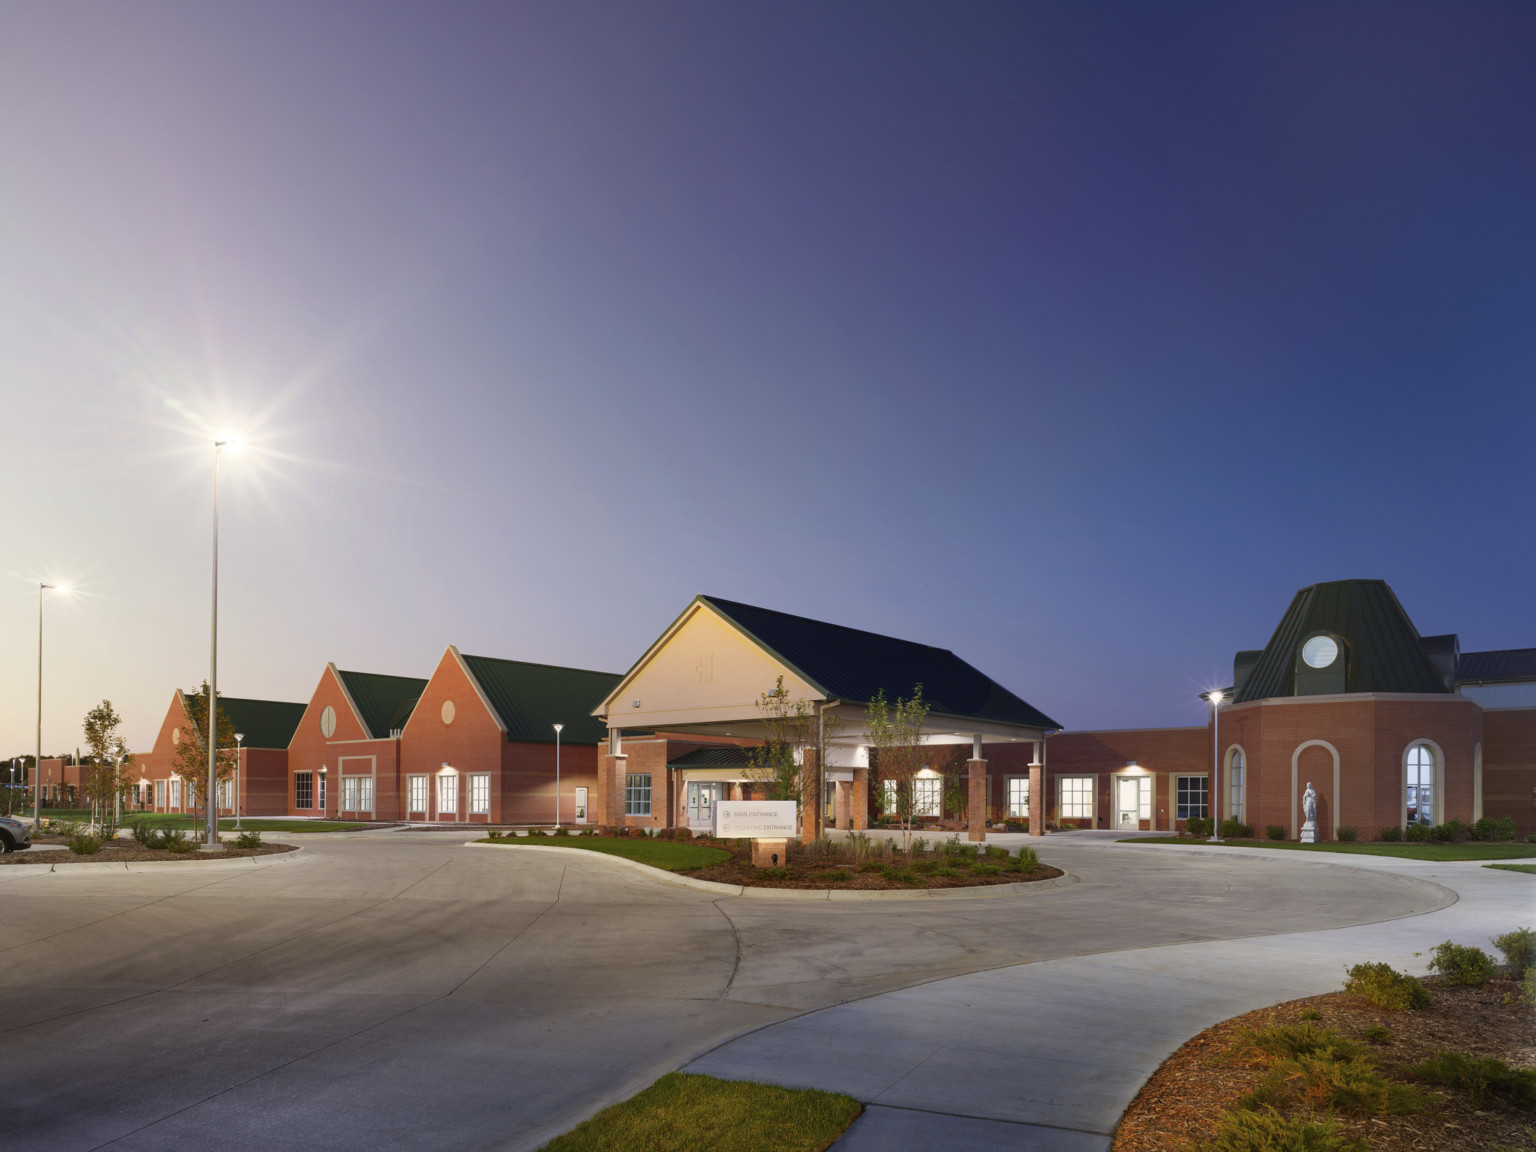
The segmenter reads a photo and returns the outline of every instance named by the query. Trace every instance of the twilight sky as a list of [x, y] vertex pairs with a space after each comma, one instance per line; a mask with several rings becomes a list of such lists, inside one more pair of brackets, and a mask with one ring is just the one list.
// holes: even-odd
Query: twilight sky
[[1202, 723], [1201, 689], [1229, 682], [1233, 650], [1264, 644], [1297, 587], [1350, 576], [1388, 579], [1423, 633], [1459, 631], [1464, 650], [1536, 645], [1536, 386], [1536, 6], [1529, 3], [1107, 4], [694, 3], [6, 2], [0, 26], [0, 755], [33, 747], [38, 579], [76, 587], [47, 604], [44, 748], [75, 747], [85, 709], [110, 696], [146, 748], [175, 688], [206, 676], [212, 433], [237, 429], [252, 445], [223, 468], [220, 688], [230, 695], [307, 700], [324, 666], [427, 676], [443, 648], [622, 672], [699, 591], [949, 647], [1071, 728]]

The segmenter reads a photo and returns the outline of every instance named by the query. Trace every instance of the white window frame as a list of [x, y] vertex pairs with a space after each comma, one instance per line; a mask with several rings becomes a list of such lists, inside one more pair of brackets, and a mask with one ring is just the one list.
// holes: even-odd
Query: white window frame
[[942, 816], [943, 807], [943, 778], [936, 775], [932, 776], [919, 775], [912, 780], [912, 816], [917, 817], [937, 818]]
[[[1096, 824], [1097, 775], [1076, 774], [1057, 776], [1057, 798], [1058, 820], [1087, 820], [1091, 825]], [[1069, 811], [1069, 808], [1080, 809], [1086, 805], [1086, 812]]]
[[356, 812], [364, 810], [360, 807], [360, 786], [362, 778], [358, 776], [343, 776], [342, 781], [342, 800], [341, 811]]
[[167, 807], [172, 810], [180, 809], [182, 805], [182, 782], [178, 779], [169, 779], [168, 786]]
[[[1405, 825], [1416, 822], [1433, 825], [1441, 822], [1439, 818], [1443, 783], [1442, 760], [1438, 747], [1429, 741], [1420, 739], [1411, 742], [1405, 750], [1403, 758], [1403, 809]], [[1429, 790], [1428, 819], [1424, 818], [1425, 806], [1420, 799], [1424, 788]], [[1412, 806], [1408, 802], [1408, 789], [1415, 789], [1415, 802]], [[1416, 816], [1411, 820], [1408, 814], [1411, 806]], [[1427, 784], [1423, 779], [1426, 769], [1429, 777]]]
[[430, 801], [430, 790], [428, 782], [429, 777], [424, 774], [415, 774], [408, 777], [407, 790], [407, 815], [414, 813], [428, 814]]
[[899, 805], [899, 790], [897, 782], [893, 780], [887, 779], [881, 781], [882, 798], [883, 802], [881, 812], [889, 814], [897, 813]]
[[1030, 777], [1026, 775], [1010, 775], [1004, 777], [1004, 796], [1006, 817], [1010, 819], [1027, 819], [1029, 815], [1029, 801]]
[[[315, 785], [313, 772], [295, 772], [294, 777], [293, 801], [295, 810], [308, 812], [314, 810], [315, 802]], [[301, 778], [308, 780], [308, 803], [301, 805], [299, 801], [299, 785]]]
[[469, 775], [469, 807], [468, 811], [470, 815], [491, 815], [491, 775], [487, 773], [476, 773]]
[[[1208, 818], [1211, 811], [1209, 779], [1207, 774], [1175, 774], [1173, 782], [1173, 808], [1175, 820], [1187, 820], [1192, 816], [1200, 818]], [[1186, 814], [1182, 813], [1179, 795], [1179, 785], [1185, 781], [1199, 781], [1203, 784], [1204, 800], [1204, 811]]]
[[1229, 749], [1225, 766], [1228, 797], [1228, 814], [1232, 818], [1246, 824], [1246, 755], [1242, 745], [1234, 745]]
[[651, 773], [626, 773], [625, 782], [625, 795], [624, 799], [626, 816], [648, 817], [652, 815], [653, 793], [653, 782]]
[[162, 779], [154, 781], [154, 806], [158, 808], [167, 808], [168, 796], [167, 780]]
[[437, 815], [458, 815], [458, 775], [454, 773], [440, 773], [437, 778]]

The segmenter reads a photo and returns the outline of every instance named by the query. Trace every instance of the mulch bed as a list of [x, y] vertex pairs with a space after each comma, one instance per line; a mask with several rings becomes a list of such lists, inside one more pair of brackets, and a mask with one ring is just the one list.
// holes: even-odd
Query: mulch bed
[[[220, 858], [261, 856], [294, 851], [297, 845], [268, 843], [254, 849], [239, 849], [232, 846], [214, 853], [192, 852], [177, 854], [164, 849], [146, 849], [132, 840], [102, 844], [100, 851], [90, 855], [78, 855], [70, 851], [14, 852], [0, 855], [0, 865], [16, 865], [106, 863], [118, 863], [152, 861], [171, 862], [205, 860]], [[35, 843], [63, 843], [62, 839], [55, 837], [36, 838]]]
[[1193, 1140], [1213, 1137], [1219, 1118], [1260, 1081], [1259, 1067], [1228, 1055], [1240, 1030], [1276, 1024], [1297, 1024], [1307, 1008], [1322, 1014], [1314, 1023], [1363, 1044], [1363, 1030], [1378, 1025], [1391, 1029], [1391, 1040], [1371, 1048], [1387, 1078], [1416, 1086], [1429, 1101], [1423, 1112], [1365, 1118], [1338, 1116], [1341, 1135], [1368, 1141], [1371, 1152], [1482, 1152], [1499, 1147], [1527, 1148], [1529, 1130], [1536, 1128], [1536, 1116], [1494, 1098], [1474, 1109], [1466, 1092], [1410, 1079], [1400, 1070], [1445, 1049], [1479, 1057], [1496, 1057], [1515, 1067], [1536, 1067], [1536, 1012], [1518, 1001], [1516, 980], [1501, 977], [1479, 987], [1452, 985], [1437, 977], [1423, 981], [1435, 999], [1428, 1009], [1404, 1012], [1384, 1011], [1344, 991], [1290, 1002], [1230, 1019], [1191, 1039], [1161, 1066], [1134, 1100], [1117, 1128], [1111, 1152], [1183, 1152]]
[[[850, 861], [804, 860], [792, 850], [786, 867], [778, 869], [759, 869], [752, 864], [750, 849], [729, 841], [702, 839], [692, 842], [732, 851], [732, 858], [714, 865], [684, 871], [679, 874], [699, 879], [749, 887], [826, 890], [906, 890], [975, 887], [1048, 880], [1063, 875], [1062, 870], [1042, 864], [1023, 872], [1004, 867], [995, 875], [975, 875], [969, 870], [977, 865], [998, 864], [984, 858], [973, 862], [961, 859], [943, 859], [927, 854], [911, 879], [895, 879], [883, 872], [859, 871], [860, 864]], [[924, 871], [930, 864], [953, 869], [958, 875], [933, 875]], [[836, 870], [847, 872], [845, 879], [830, 878], [827, 873]], [[893, 866], [902, 868], [902, 855], [896, 854]]]

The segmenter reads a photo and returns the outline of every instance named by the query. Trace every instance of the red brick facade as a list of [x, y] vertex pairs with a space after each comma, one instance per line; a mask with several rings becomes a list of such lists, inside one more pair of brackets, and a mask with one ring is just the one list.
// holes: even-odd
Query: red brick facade
[[1521, 835], [1536, 833], [1536, 709], [1490, 709], [1484, 712], [1482, 760], [1482, 809], [1484, 815], [1499, 819], [1512, 817]]

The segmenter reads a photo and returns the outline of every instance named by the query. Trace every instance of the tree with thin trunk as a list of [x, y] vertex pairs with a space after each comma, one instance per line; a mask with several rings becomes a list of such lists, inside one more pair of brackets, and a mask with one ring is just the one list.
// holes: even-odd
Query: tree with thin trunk
[[126, 778], [126, 765], [132, 758], [125, 755], [126, 744], [118, 732], [123, 722], [110, 701], [105, 699], [86, 714], [83, 725], [85, 742], [91, 751], [91, 763], [82, 775], [82, 790], [91, 807], [93, 824], [103, 823]]
[[[827, 745], [840, 728], [840, 721], [809, 700], [792, 698], [780, 675], [773, 689], [759, 696], [757, 706], [765, 731], [764, 744], [746, 749], [749, 765], [745, 772], [748, 780], [765, 785], [770, 800], [792, 800], [802, 805], [820, 803]], [[806, 751], [814, 752], [814, 768], [808, 765]]]
[[[177, 771], [182, 780], [186, 804], [192, 812], [195, 826], [198, 805], [206, 801], [208, 766], [207, 744], [209, 683], [205, 680], [196, 693], [183, 693], [191, 729], [190, 739], [187, 730], [183, 729], [181, 739], [176, 748]], [[237, 744], [234, 725], [220, 706], [217, 711], [217, 743], [216, 778], [221, 785], [234, 775]]]
[[894, 794], [896, 811], [901, 820], [903, 836], [903, 852], [910, 849], [913, 808], [913, 783], [920, 772], [928, 766], [928, 753], [923, 744], [923, 731], [929, 709], [922, 696], [922, 685], [917, 684], [910, 699], [898, 698], [893, 705], [888, 703], [882, 688], [868, 704], [866, 730], [869, 745], [874, 753], [875, 780], [884, 795]]

